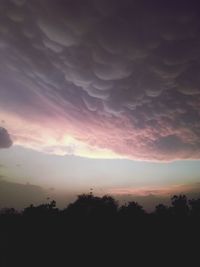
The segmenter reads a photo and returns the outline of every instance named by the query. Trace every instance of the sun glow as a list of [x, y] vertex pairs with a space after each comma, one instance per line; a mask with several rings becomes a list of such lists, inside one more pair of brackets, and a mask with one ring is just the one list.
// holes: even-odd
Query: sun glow
[[15, 146], [16, 145], [20, 146], [42, 152], [44, 153], [57, 155], [61, 156], [70, 155], [74, 155], [88, 158], [101, 159], [109, 159], [124, 158], [119, 155], [108, 149], [103, 149], [96, 146], [92, 146], [79, 140], [78, 140], [68, 133], [66, 133], [69, 125], [59, 125], [59, 121], [57, 125], [51, 125], [51, 123], [47, 122], [48, 127], [43, 125], [42, 123], [36, 123], [32, 120], [28, 121], [21, 118], [12, 114], [1, 112], [2, 116], [6, 122], [6, 127], [9, 131]]

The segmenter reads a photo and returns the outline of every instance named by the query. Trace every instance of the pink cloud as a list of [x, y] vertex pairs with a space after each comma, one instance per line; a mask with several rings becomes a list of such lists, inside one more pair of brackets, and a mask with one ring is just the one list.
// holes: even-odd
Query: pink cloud
[[119, 196], [128, 196], [143, 197], [152, 195], [153, 196], [160, 197], [164, 197], [171, 196], [177, 194], [185, 194], [198, 193], [200, 185], [198, 184], [176, 184], [178, 185], [162, 186], [152, 186], [133, 188], [129, 187], [115, 188], [108, 190], [108, 194]]

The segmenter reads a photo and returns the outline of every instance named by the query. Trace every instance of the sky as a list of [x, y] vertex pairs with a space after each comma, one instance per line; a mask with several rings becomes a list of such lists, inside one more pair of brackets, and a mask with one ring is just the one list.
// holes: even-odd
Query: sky
[[54, 197], [61, 206], [75, 198], [77, 194], [93, 191], [97, 195], [111, 194], [121, 201], [126, 201], [134, 198], [149, 207], [159, 201], [164, 201], [172, 195], [180, 193], [196, 196], [200, 189], [200, 29], [200, 5], [198, 1], [110, 0], [0, 0], [0, 180], [0, 207], [9, 206], [20, 208], [31, 203], [38, 203]]

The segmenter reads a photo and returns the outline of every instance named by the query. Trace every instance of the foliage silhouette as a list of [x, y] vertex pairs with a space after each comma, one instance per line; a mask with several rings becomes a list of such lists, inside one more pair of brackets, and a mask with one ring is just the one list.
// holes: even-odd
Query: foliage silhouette
[[25, 216], [35, 216], [41, 217], [50, 216], [54, 215], [58, 213], [58, 209], [56, 207], [56, 202], [57, 201], [53, 200], [49, 203], [43, 204], [36, 206], [35, 206], [32, 204], [28, 207], [24, 209], [23, 214]]
[[125, 216], [130, 218], [134, 218], [135, 219], [140, 218], [145, 215], [145, 211], [142, 206], [137, 203], [137, 202], [132, 201], [130, 202], [129, 203], [124, 205], [119, 209], [119, 213], [121, 216]]
[[194, 199], [190, 199], [192, 200], [189, 200], [190, 211], [192, 216], [195, 216], [200, 217], [200, 199], [196, 199], [196, 200]]
[[184, 195], [178, 195], [180, 196], [174, 195], [171, 199], [172, 206], [171, 210], [172, 208], [172, 213], [177, 216], [179, 217], [186, 216], [189, 214], [189, 209], [187, 197]]
[[[3, 255], [0, 262], [2, 267], [19, 266], [67, 266], [71, 260], [75, 267], [81, 259], [81, 266], [89, 266], [92, 258], [97, 262], [104, 266], [110, 258], [110, 265], [119, 263], [118, 257], [123, 257], [122, 265], [124, 265], [126, 260], [133, 254], [135, 263], [139, 259], [139, 267], [146, 260], [150, 263], [150, 258], [155, 255], [154, 262], [154, 266], [159, 254], [166, 258], [178, 256], [179, 260], [179, 267], [181, 258], [190, 253], [195, 253], [195, 248], [194, 243], [199, 240], [200, 236], [199, 223], [200, 225], [200, 199], [194, 199], [188, 200], [185, 195], [172, 196], [170, 207], [161, 204], [157, 205], [152, 213], [147, 213], [139, 203], [133, 201], [121, 206], [112, 196], [95, 197], [92, 193], [84, 194], [78, 196], [76, 200], [65, 208], [61, 210], [56, 207], [56, 202], [54, 201], [36, 206], [32, 205], [19, 212], [13, 209], [2, 209], [0, 213], [0, 234], [1, 238], [0, 249]], [[190, 263], [194, 257], [190, 256]]]
[[169, 207], [165, 206], [167, 205], [162, 204], [158, 204], [155, 208], [155, 213], [156, 215], [161, 217], [165, 217], [170, 215], [170, 211]]

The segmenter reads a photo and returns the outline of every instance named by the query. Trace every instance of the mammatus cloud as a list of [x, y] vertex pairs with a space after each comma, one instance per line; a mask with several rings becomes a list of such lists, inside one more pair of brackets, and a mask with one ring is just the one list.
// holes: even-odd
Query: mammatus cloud
[[12, 145], [12, 141], [6, 129], [1, 127], [0, 128], [0, 149], [3, 148], [8, 148]]
[[49, 153], [64, 154], [73, 154], [96, 157], [124, 157], [147, 160], [200, 159], [200, 34], [200, 6], [198, 1], [165, 1], [165, 3], [157, 1], [125, 1], [89, 0], [84, 1], [78, 0], [29, 0], [5, 0], [1, 2], [0, 17], [0, 114], [6, 122], [15, 143]]

